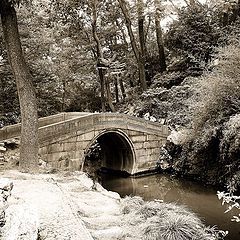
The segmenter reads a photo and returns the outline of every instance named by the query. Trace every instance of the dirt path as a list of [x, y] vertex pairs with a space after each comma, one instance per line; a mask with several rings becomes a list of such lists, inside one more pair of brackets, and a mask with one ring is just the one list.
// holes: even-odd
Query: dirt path
[[[116, 231], [116, 229], [112, 229], [106, 226], [114, 222], [111, 220], [119, 214], [119, 196], [115, 193], [110, 193], [97, 185], [98, 190], [92, 190], [93, 182], [82, 173], [64, 173], [55, 175], [51, 174], [33, 175], [20, 173], [16, 171], [7, 171], [1, 176], [11, 179], [14, 184], [12, 195], [8, 200], [9, 204], [26, 204], [30, 209], [34, 209], [39, 219], [39, 231], [41, 239], [54, 240], [52, 239], [65, 240], [69, 239], [74, 240], [89, 240], [93, 239], [92, 234], [96, 236], [95, 239], [101, 235], [101, 239], [104, 239], [105, 232], [109, 234], [112, 230]], [[85, 227], [85, 222], [88, 226], [89, 230]], [[110, 218], [107, 222], [106, 218]], [[107, 237], [106, 239], [112, 239]]]

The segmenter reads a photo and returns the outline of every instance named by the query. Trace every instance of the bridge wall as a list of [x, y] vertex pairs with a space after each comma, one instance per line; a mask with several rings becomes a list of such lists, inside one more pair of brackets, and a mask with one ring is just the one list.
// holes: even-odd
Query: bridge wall
[[[67, 113], [62, 113], [46, 117], [40, 118], [38, 122], [39, 128], [41, 128], [45, 126], [53, 125], [60, 122], [64, 122], [71, 119], [77, 118], [82, 116], [86, 116], [90, 114], [91, 113], [81, 112], [71, 112]], [[19, 137], [21, 130], [21, 123], [17, 124], [6, 126], [1, 129], [0, 130], [0, 141], [17, 137]]]
[[51, 128], [47, 127], [40, 128], [40, 135], [41, 141], [40, 153], [43, 159], [48, 161], [54, 168], [63, 168], [67, 167], [74, 170], [78, 170], [82, 169], [87, 150], [94, 141], [100, 136], [108, 132], [112, 132], [123, 135], [129, 143], [133, 156], [133, 160], [132, 164], [126, 164], [131, 167], [116, 169], [126, 171], [132, 174], [139, 172], [155, 169], [160, 153], [161, 146], [165, 143], [168, 132], [167, 127], [162, 125], [144, 121], [128, 116], [117, 114], [108, 114], [100, 115], [98, 114], [64, 122], [64, 125], [58, 124], [52, 126]]
[[[105, 113], [80, 113], [63, 113], [39, 119], [39, 138], [40, 148], [39, 152], [42, 158], [54, 167], [59, 168], [68, 168], [74, 170], [78, 170], [82, 169], [87, 151], [93, 142], [97, 139], [103, 141], [107, 140], [105, 146], [105, 159], [108, 154], [116, 158], [113, 160], [122, 161], [116, 165], [117, 170], [123, 170], [133, 174], [139, 172], [155, 169], [159, 156], [161, 146], [164, 144], [169, 133], [167, 126], [155, 123], [138, 118], [123, 114]], [[0, 129], [0, 141], [20, 136], [20, 125], [16, 124]], [[108, 145], [115, 148], [108, 151]], [[117, 149], [118, 144], [122, 145]], [[114, 162], [109, 165], [114, 166]], [[111, 141], [115, 142], [113, 145]], [[108, 135], [108, 133], [114, 133]]]

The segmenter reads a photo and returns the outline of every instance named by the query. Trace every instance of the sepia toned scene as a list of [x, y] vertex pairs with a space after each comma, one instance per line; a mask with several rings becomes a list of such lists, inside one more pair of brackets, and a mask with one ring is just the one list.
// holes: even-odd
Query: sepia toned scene
[[240, 240], [240, 0], [0, 0], [0, 240]]

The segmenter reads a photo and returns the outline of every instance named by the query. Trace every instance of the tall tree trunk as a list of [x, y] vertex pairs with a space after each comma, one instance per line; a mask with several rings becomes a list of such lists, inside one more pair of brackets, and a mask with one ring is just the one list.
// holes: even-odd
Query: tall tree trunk
[[63, 89], [62, 98], [61, 111], [63, 112], [65, 109], [66, 93], [66, 81], [64, 78], [62, 82]]
[[37, 104], [36, 97], [32, 81], [32, 77], [24, 59], [19, 35], [16, 12], [14, 8], [11, 3], [6, 0], [0, 0], [0, 10], [3, 32], [9, 60], [16, 82], [18, 93], [20, 105], [21, 113], [21, 135], [20, 158], [20, 169], [24, 171], [36, 171], [38, 164], [38, 127]]
[[117, 104], [119, 101], [119, 93], [118, 86], [118, 82], [117, 75], [114, 79], [115, 91], [115, 98]]
[[105, 96], [105, 80], [103, 70], [102, 68], [98, 68], [99, 77], [100, 81], [100, 85], [101, 99], [101, 107], [103, 112], [107, 111], [106, 110], [106, 106], [105, 101], [106, 103]]
[[138, 10], [138, 29], [140, 46], [139, 57], [139, 76], [141, 84], [143, 90], [146, 90], [147, 88], [146, 80], [145, 67], [145, 62], [146, 56], [145, 55], [146, 50], [145, 45], [144, 20], [144, 5], [143, 0], [138, 0], [137, 6]]
[[123, 81], [121, 77], [119, 77], [119, 80], [120, 88], [122, 95], [124, 101], [126, 97], [125, 87], [124, 89]]
[[127, 39], [126, 41], [126, 36], [125, 32], [123, 28], [120, 24], [118, 20], [118, 19], [115, 20], [116, 24], [116, 25], [121, 32], [123, 40], [125, 45], [128, 46]]
[[152, 20], [150, 15], [148, 18], [148, 20], [147, 27], [146, 27], [144, 39], [145, 43], [144, 42], [145, 46], [145, 51], [146, 53], [145, 54], [147, 55], [147, 49], [146, 45], [149, 32]]
[[159, 54], [160, 72], [162, 72], [166, 71], [166, 60], [164, 51], [164, 47], [162, 35], [162, 30], [160, 24], [160, 16], [161, 12], [160, 8], [161, 8], [159, 0], [154, 0], [155, 8], [155, 24], [157, 40], [158, 50]]
[[101, 59], [103, 59], [103, 53], [101, 47], [100, 41], [97, 34], [97, 0], [93, 0], [92, 7], [92, 29], [93, 37], [96, 43], [97, 53], [97, 63], [99, 76], [100, 80], [101, 90], [101, 95], [102, 111], [104, 112], [106, 111], [105, 100], [105, 79], [103, 69], [101, 66]]
[[125, 19], [126, 25], [130, 39], [130, 41], [138, 66], [139, 75], [139, 79], [141, 86], [142, 90], [146, 90], [147, 88], [146, 80], [145, 75], [145, 63], [143, 64], [142, 56], [138, 48], [136, 40], [133, 33], [131, 20], [129, 14], [126, 4], [126, 1], [124, 0], [118, 0], [119, 4]]
[[108, 105], [112, 112], [115, 112], [115, 108], [113, 104], [112, 99], [110, 88], [110, 84], [108, 79], [105, 79], [106, 89], [107, 101]]

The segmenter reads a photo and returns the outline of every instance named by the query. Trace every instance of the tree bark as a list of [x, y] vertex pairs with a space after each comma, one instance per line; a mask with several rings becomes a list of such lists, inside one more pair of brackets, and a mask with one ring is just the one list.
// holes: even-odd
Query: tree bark
[[20, 105], [21, 113], [21, 137], [20, 156], [20, 160], [19, 164], [21, 170], [26, 171], [36, 171], [38, 164], [38, 125], [37, 106], [37, 102], [35, 93], [32, 81], [32, 77], [26, 63], [24, 58], [19, 35], [16, 12], [14, 8], [11, 3], [6, 0], [0, 0], [0, 10], [3, 32], [9, 60], [16, 82], [18, 93]]
[[106, 111], [105, 100], [105, 80], [103, 70], [100, 66], [101, 59], [103, 59], [103, 55], [101, 47], [100, 41], [97, 34], [97, 2], [98, 1], [94, 0], [92, 4], [92, 29], [93, 37], [96, 43], [97, 53], [97, 64], [99, 76], [101, 89], [101, 97], [102, 111], [104, 112]]
[[145, 74], [145, 61], [143, 64], [142, 54], [138, 48], [136, 40], [133, 33], [131, 20], [129, 14], [126, 4], [126, 1], [124, 0], [118, 0], [119, 4], [125, 19], [126, 25], [130, 39], [131, 45], [138, 65], [139, 77], [140, 84], [143, 91], [147, 89], [146, 79]]
[[118, 20], [118, 19], [115, 20], [116, 24], [116, 25], [120, 31], [121, 31], [123, 40], [125, 45], [128, 46], [127, 39], [126, 41], [126, 36], [125, 32], [123, 28], [120, 24]]
[[118, 82], [117, 75], [114, 79], [115, 91], [115, 98], [117, 104], [119, 101], [119, 93], [118, 86]]
[[143, 90], [146, 90], [147, 88], [146, 80], [145, 67], [145, 61], [146, 57], [145, 55], [146, 50], [145, 45], [144, 20], [144, 6], [143, 0], [138, 0], [137, 6], [138, 10], [138, 29], [140, 46], [139, 57], [139, 76], [141, 84]]
[[162, 30], [160, 24], [160, 4], [159, 0], [154, 0], [155, 8], [155, 23], [156, 33], [158, 49], [159, 54], [160, 72], [162, 72], [166, 71], [166, 60], [164, 51], [164, 47], [162, 35]]
[[126, 95], [125, 88], [124, 87], [122, 78], [120, 76], [119, 80], [120, 88], [122, 95], [124, 101], [125, 101]]
[[130, 41], [135, 57], [138, 62], [139, 60], [139, 52], [135, 38], [133, 33], [131, 20], [129, 15], [125, 0], [118, 0], [119, 4], [125, 19], [126, 25], [128, 32], [129, 38], [130, 36]]
[[109, 107], [112, 112], [115, 112], [115, 108], [113, 104], [112, 99], [111, 93], [109, 80], [107, 78], [105, 81], [106, 88], [107, 102]]

